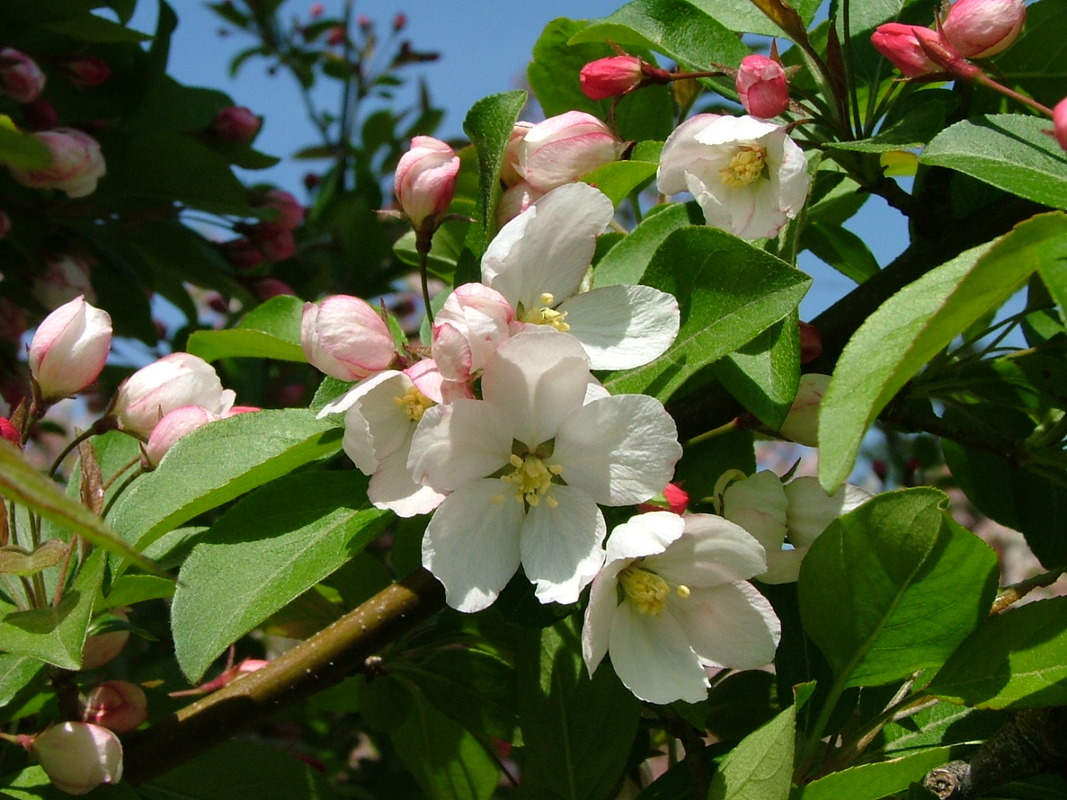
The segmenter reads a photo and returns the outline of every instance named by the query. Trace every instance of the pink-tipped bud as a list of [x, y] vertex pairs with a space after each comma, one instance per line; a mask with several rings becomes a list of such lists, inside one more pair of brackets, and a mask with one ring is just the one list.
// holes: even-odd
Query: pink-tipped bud
[[796, 396], [787, 415], [778, 432], [783, 437], [798, 443], [814, 447], [818, 445], [818, 419], [820, 406], [830, 380], [830, 376], [816, 373], [807, 373], [801, 376]]
[[222, 254], [236, 269], [245, 271], [254, 269], [262, 264], [266, 259], [264, 253], [247, 237], [239, 237], [239, 238], [216, 244]]
[[359, 380], [389, 367], [395, 357], [395, 344], [386, 323], [372, 306], [361, 298], [344, 295], [326, 297], [320, 304], [308, 303], [304, 305], [301, 329], [301, 345], [308, 362], [326, 374], [347, 381]]
[[57, 62], [59, 67], [70, 79], [75, 85], [84, 88], [95, 87], [105, 82], [111, 76], [111, 68], [106, 62], [97, 57], [89, 55], [83, 55], [62, 59]]
[[305, 208], [290, 192], [279, 189], [271, 189], [264, 193], [261, 199], [254, 204], [277, 209], [278, 215], [272, 222], [287, 230], [294, 230], [303, 223], [305, 215]]
[[314, 2], [309, 9], [309, 16], [313, 19], [320, 17], [325, 13], [325, 5], [321, 2]]
[[218, 420], [221, 416], [196, 405], [185, 405], [170, 411], [162, 417], [155, 426], [144, 448], [145, 459], [151, 467], [157, 467], [163, 457], [176, 442], [187, 434], [211, 422]]
[[125, 733], [137, 729], [148, 717], [147, 698], [142, 688], [136, 684], [121, 680], [114, 680], [97, 685], [89, 694], [84, 704], [82, 716], [83, 721], [104, 727], [116, 733]]
[[0, 417], [0, 438], [5, 439], [18, 447], [21, 447], [21, 439], [19, 433], [12, 423], [6, 417]]
[[114, 784], [121, 780], [123, 769], [123, 755], [121, 743], [113, 732], [101, 726], [88, 723], [68, 721], [55, 725], [33, 739], [29, 750], [38, 760], [53, 785], [65, 793], [75, 795], [86, 794], [102, 784]]
[[208, 131], [223, 141], [240, 144], [246, 144], [251, 142], [261, 127], [261, 120], [248, 107], [236, 106], [232, 106], [221, 109], [216, 115], [208, 127]]
[[508, 222], [524, 212], [545, 193], [537, 190], [524, 181], [520, 181], [509, 187], [502, 193], [496, 209], [496, 219], [498, 227], [502, 227]]
[[400, 32], [407, 26], [408, 20], [407, 15], [401, 12], [394, 15], [393, 26], [394, 32]]
[[255, 280], [249, 284], [249, 288], [260, 302], [264, 302], [275, 297], [282, 296], [291, 296], [296, 294], [291, 286], [280, 279], [268, 276]]
[[742, 105], [748, 113], [754, 116], [768, 119], [777, 116], [786, 110], [789, 104], [789, 90], [786, 74], [780, 63], [766, 56], [754, 54], [742, 59], [736, 78], [736, 87]]
[[344, 43], [347, 37], [345, 29], [340, 26], [333, 26], [328, 32], [326, 40], [328, 45], [333, 46], [338, 46]]
[[942, 34], [949, 44], [965, 58], [986, 58], [1001, 52], [1009, 47], [1018, 38], [1026, 18], [1026, 10], [1023, 0], [958, 0], [951, 8], [942, 25]]
[[821, 338], [821, 334], [817, 328], [809, 323], [803, 321], [799, 321], [800, 364], [805, 364], [819, 357], [823, 351], [823, 346]]
[[235, 396], [233, 390], [224, 390], [214, 367], [198, 357], [182, 351], [168, 355], [138, 370], [119, 387], [114, 406], [114, 412], [122, 428], [148, 438], [161, 419], [171, 411], [182, 406], [197, 405], [214, 414], [222, 415], [233, 406]]
[[[105, 633], [95, 634], [87, 637], [82, 650], [82, 670], [88, 670], [97, 668], [111, 662], [124, 648], [130, 635], [128, 630], [116, 630]], [[127, 616], [123, 609], [112, 609], [108, 614], [126, 622]]]
[[516, 315], [515, 310], [501, 293], [480, 283], [468, 283], [460, 286], [449, 295], [435, 318], [432, 335], [432, 357], [443, 379], [465, 383], [481, 371], [489, 358], [501, 344], [512, 336]]
[[247, 233], [252, 242], [263, 254], [269, 261], [281, 261], [292, 257], [296, 251], [296, 244], [292, 230], [287, 228], [276, 222], [261, 222], [249, 227]]
[[57, 400], [77, 393], [94, 382], [102, 370], [108, 358], [112, 337], [112, 323], [108, 313], [85, 302], [84, 298], [80, 296], [52, 311], [39, 325], [30, 344], [28, 361], [31, 373], [39, 388], [40, 396], [45, 400]]
[[23, 104], [29, 103], [37, 99], [45, 87], [46, 77], [34, 60], [25, 54], [12, 48], [5, 48], [0, 51], [0, 92], [15, 102]]
[[1061, 147], [1067, 152], [1067, 98], [1063, 98], [1053, 109], [1053, 121], [1054, 127], [1053, 134]]
[[52, 103], [42, 97], [23, 106], [23, 113], [27, 130], [32, 131], [42, 131], [54, 129], [58, 124], [58, 114]]
[[90, 280], [90, 267], [84, 259], [71, 255], [60, 255], [48, 259], [41, 275], [35, 277], [31, 290], [33, 297], [46, 308], [55, 309], [80, 295], [88, 302], [95, 302], [96, 296]]
[[639, 87], [644, 79], [641, 59], [630, 55], [620, 55], [598, 59], [588, 63], [581, 69], [579, 77], [582, 92], [591, 99], [598, 100], [621, 96]]
[[615, 161], [622, 152], [623, 146], [604, 122], [590, 114], [578, 111], [572, 111], [538, 122], [526, 133], [519, 146], [519, 172], [534, 189], [544, 192], [578, 180], [597, 167]]
[[663, 492], [638, 506], [639, 513], [643, 513], [666, 510], [676, 514], [681, 515], [687, 511], [689, 496], [687, 492], [679, 486], [673, 483], [669, 483]]
[[30, 135], [46, 146], [51, 154], [51, 162], [48, 166], [36, 168], [23, 168], [9, 166], [12, 175], [19, 183], [32, 188], [52, 188], [61, 190], [72, 198], [84, 197], [95, 191], [99, 178], [106, 174], [106, 167], [99, 143], [87, 134], [74, 128], [60, 128], [50, 131], [39, 131]]
[[460, 166], [460, 160], [451, 147], [442, 141], [426, 136], [415, 136], [411, 142], [411, 147], [401, 158], [396, 168], [394, 186], [401, 207], [417, 231], [422, 229], [426, 221], [438, 217], [446, 211], [454, 195], [456, 180]]
[[519, 164], [521, 143], [528, 131], [534, 127], [534, 123], [523, 121], [517, 121], [514, 126], [510, 135], [500, 173], [500, 179], [506, 187], [511, 187], [523, 181], [523, 178], [519, 171]]
[[942, 47], [941, 38], [937, 32], [925, 27], [895, 23], [887, 23], [877, 27], [871, 38], [872, 45], [907, 77], [916, 78], [938, 74], [944, 72], [942, 66], [932, 59], [927, 49], [931, 47]]

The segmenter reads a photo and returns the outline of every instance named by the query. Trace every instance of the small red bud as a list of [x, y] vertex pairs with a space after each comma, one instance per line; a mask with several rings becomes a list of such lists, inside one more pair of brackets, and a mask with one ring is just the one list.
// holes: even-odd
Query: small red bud
[[823, 347], [820, 333], [817, 327], [799, 320], [800, 363], [805, 364], [819, 357], [823, 351]]
[[251, 142], [261, 127], [261, 121], [248, 107], [238, 106], [231, 106], [222, 109], [218, 112], [208, 127], [208, 131], [223, 141], [241, 144], [247, 144]]
[[780, 63], [766, 56], [755, 54], [743, 58], [735, 80], [741, 104], [750, 115], [767, 119], [777, 116], [786, 110], [789, 104], [789, 91], [786, 74]]
[[1054, 108], [1053, 111], [1054, 135], [1062, 149], [1067, 150], [1067, 98], [1063, 98]]

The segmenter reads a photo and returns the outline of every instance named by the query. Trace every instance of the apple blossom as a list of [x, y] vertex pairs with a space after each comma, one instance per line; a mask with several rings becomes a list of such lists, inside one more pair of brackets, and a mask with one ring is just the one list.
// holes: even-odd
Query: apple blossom
[[565, 184], [575, 182], [597, 167], [616, 161], [624, 148], [622, 144], [603, 121], [586, 112], [571, 111], [547, 119], [536, 124], [527, 131], [518, 145], [520, 175], [535, 189], [546, 192]]
[[517, 216], [528, 209], [532, 203], [545, 194], [535, 189], [525, 181], [520, 180], [503, 191], [498, 202], [495, 216], [498, 228], [502, 227]]
[[416, 136], [411, 141], [411, 148], [400, 158], [395, 172], [394, 187], [400, 206], [416, 231], [421, 231], [428, 221], [431, 226], [436, 226], [437, 219], [445, 213], [455, 193], [455, 185], [460, 166], [460, 160], [451, 147], [444, 142], [428, 136]]
[[815, 373], [806, 373], [801, 376], [797, 392], [785, 419], [777, 431], [782, 437], [812, 447], [818, 446], [818, 420], [821, 403], [829, 383], [831, 376]]
[[448, 381], [466, 383], [479, 374], [494, 351], [523, 326], [516, 324], [515, 310], [500, 293], [482, 284], [473, 283], [460, 286], [447, 297], [441, 309], [436, 315], [432, 331], [432, 356], [442, 377]]
[[966, 58], [986, 58], [997, 54], [1008, 48], [1018, 37], [1026, 18], [1026, 8], [1023, 0], [958, 0], [951, 7], [947, 16], [941, 24], [941, 33], [950, 46]]
[[123, 769], [122, 759], [123, 755], [121, 743], [113, 732], [101, 726], [83, 722], [73, 722], [67, 721], [54, 726], [34, 738], [30, 748], [54, 786], [67, 794], [79, 795], [88, 793], [99, 785], [117, 783], [121, 780]]
[[84, 197], [95, 191], [98, 181], [106, 172], [106, 167], [99, 143], [85, 132], [72, 128], [58, 128], [54, 130], [36, 132], [29, 134], [48, 148], [52, 159], [48, 166], [33, 168], [23, 168], [9, 165], [9, 170], [16, 181], [31, 188], [52, 188], [61, 190], [72, 198]]
[[597, 237], [606, 229], [615, 211], [609, 198], [597, 189], [584, 183], [574, 183], [552, 190], [501, 229], [485, 251], [481, 265], [483, 282], [503, 295], [516, 310], [519, 322], [539, 325], [570, 333], [582, 343], [594, 369], [622, 369], [640, 366], [663, 354], [673, 342], [679, 327], [680, 314], [675, 297], [651, 287], [615, 285], [579, 292], [595, 254]]
[[96, 302], [96, 294], [90, 279], [90, 267], [83, 258], [67, 254], [48, 258], [40, 275], [35, 276], [31, 291], [35, 299], [45, 308], [55, 309], [80, 295], [89, 303]]
[[187, 434], [209, 423], [223, 417], [197, 405], [185, 405], [174, 409], [166, 413], [153, 428], [144, 449], [145, 460], [152, 467], [158, 466], [162, 458], [177, 441]]
[[77, 393], [95, 381], [106, 363], [110, 350], [112, 335], [111, 317], [108, 313], [85, 302], [84, 297], [79, 296], [51, 312], [39, 325], [30, 344], [28, 359], [31, 374], [39, 389], [41, 398], [47, 401], [60, 399]]
[[83, 706], [82, 721], [104, 727], [117, 733], [124, 733], [137, 729], [148, 717], [146, 696], [142, 688], [136, 684], [122, 680], [113, 680], [95, 686], [87, 697]]
[[705, 699], [710, 683], [705, 667], [750, 669], [772, 662], [782, 628], [769, 602], [745, 580], [765, 569], [763, 547], [739, 526], [714, 515], [698, 514], [683, 517], [666, 511], [638, 515], [614, 529], [607, 543], [606, 563], [593, 582], [582, 631], [583, 659], [592, 675], [607, 654], [621, 682], [642, 700], [663, 705], [678, 700], [694, 703]]
[[260, 129], [262, 122], [249, 108], [241, 106], [229, 106], [218, 111], [208, 127], [207, 131], [223, 141], [239, 144], [247, 144], [251, 142]]
[[39, 97], [46, 84], [46, 77], [34, 60], [24, 53], [13, 48], [6, 47], [0, 50], [0, 92], [15, 102], [22, 104], [30, 103]]
[[326, 374], [347, 381], [354, 381], [388, 368], [395, 358], [396, 345], [387, 324], [373, 307], [361, 298], [345, 295], [333, 295], [316, 304], [308, 302], [304, 305], [301, 324], [301, 347], [309, 363]]
[[900, 71], [909, 78], [918, 78], [937, 75], [944, 72], [943, 67], [932, 59], [928, 51], [929, 47], [943, 48], [941, 37], [937, 32], [925, 27], [893, 22], [883, 24], [877, 27], [871, 37], [871, 44]]
[[786, 74], [781, 64], [771, 58], [758, 54], [752, 54], [742, 59], [735, 81], [740, 101], [746, 112], [756, 117], [769, 118], [777, 116], [787, 109], [789, 104], [789, 91]]
[[1057, 103], [1053, 110], [1054, 135], [1061, 148], [1067, 151], [1067, 97]]
[[481, 380], [482, 400], [462, 398], [427, 409], [414, 433], [408, 464], [416, 481], [447, 495], [428, 525], [423, 543], [423, 564], [444, 586], [448, 605], [469, 613], [489, 606], [522, 564], [540, 602], [572, 603], [601, 567], [606, 526], [598, 504], [617, 506], [644, 502], [665, 486], [681, 453], [674, 422], [657, 400], [644, 395], [599, 396], [587, 402], [590, 364], [580, 344], [572, 337], [539, 328], [520, 333], [502, 344], [487, 361]]
[[803, 151], [786, 135], [785, 127], [751, 116], [732, 117], [713, 114], [701, 114], [685, 122], [670, 135], [663, 148], [657, 178], [659, 190], [668, 196], [689, 191], [701, 207], [707, 224], [745, 239], [774, 237], [786, 221], [797, 216], [806, 200], [810, 180]]
[[177, 352], [168, 355], [138, 370], [120, 386], [114, 404], [114, 413], [123, 429], [148, 438], [159, 421], [172, 410], [186, 405], [198, 405], [212, 413], [222, 415], [233, 406], [235, 396], [233, 390], [224, 390], [214, 368], [202, 359], [192, 354]]

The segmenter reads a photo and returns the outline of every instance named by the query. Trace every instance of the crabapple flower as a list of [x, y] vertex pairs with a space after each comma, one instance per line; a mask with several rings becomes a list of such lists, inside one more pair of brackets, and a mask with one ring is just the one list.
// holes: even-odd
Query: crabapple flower
[[106, 174], [106, 167], [99, 143], [85, 132], [72, 128], [58, 128], [29, 134], [48, 148], [52, 159], [48, 166], [33, 168], [21, 168], [9, 164], [10, 171], [15, 181], [32, 188], [52, 188], [61, 190], [72, 198], [84, 197], [95, 191], [99, 179]]
[[421, 230], [427, 220], [434, 220], [444, 214], [453, 198], [457, 176], [460, 168], [460, 160], [451, 147], [444, 142], [429, 136], [417, 136], [412, 139], [410, 148], [400, 159], [396, 169], [394, 183], [396, 195], [401, 207], [416, 231]]
[[440, 377], [432, 360], [422, 360], [404, 371], [386, 370], [364, 380], [324, 408], [319, 414], [320, 418], [331, 414], [344, 413], [343, 449], [357, 467], [371, 478], [368, 488], [368, 497], [375, 507], [391, 510], [403, 518], [431, 512], [440, 504], [445, 495], [415, 481], [407, 465], [413, 434], [425, 412], [440, 402]]
[[123, 733], [135, 730], [148, 718], [147, 699], [142, 688], [136, 684], [122, 680], [115, 680], [99, 684], [92, 689], [85, 701], [82, 713], [83, 721], [104, 727], [117, 733]]
[[488, 607], [522, 564], [540, 602], [573, 603], [602, 565], [606, 526], [598, 504], [614, 506], [642, 503], [666, 486], [681, 451], [674, 422], [657, 400], [644, 395], [600, 396], [587, 402], [590, 362], [575, 338], [541, 328], [522, 332], [502, 344], [488, 360], [481, 376], [482, 401], [462, 398], [428, 409], [414, 433], [408, 465], [416, 482], [447, 495], [427, 527], [423, 543], [423, 564], [444, 586], [448, 605], [469, 613]]
[[[97, 668], [114, 660], [127, 644], [130, 634], [128, 629], [110, 631], [105, 633], [94, 634], [87, 637], [82, 647], [82, 670], [88, 670]], [[110, 609], [107, 614], [124, 622], [128, 619], [125, 609], [121, 608]]]
[[958, 0], [951, 7], [947, 16], [941, 24], [941, 33], [950, 46], [965, 58], [986, 58], [997, 54], [1008, 48], [1018, 37], [1026, 18], [1026, 8], [1023, 0]]
[[623, 145], [603, 121], [585, 112], [572, 111], [546, 119], [536, 124], [527, 131], [518, 146], [519, 162], [519, 173], [536, 190], [547, 192], [562, 185], [575, 182], [594, 169], [617, 160], [623, 149]]
[[943, 67], [931, 58], [927, 48], [935, 48], [939, 52], [945, 48], [938, 32], [925, 27], [893, 22], [883, 24], [877, 27], [871, 37], [871, 44], [900, 71], [909, 78], [918, 78], [936, 75], [944, 72]]
[[786, 221], [795, 217], [805, 202], [810, 181], [803, 152], [786, 134], [786, 127], [751, 116], [734, 117], [702, 113], [685, 122], [672, 133], [664, 145], [657, 176], [658, 189], [668, 196], [689, 191], [701, 207], [707, 224], [746, 239], [773, 237]]
[[223, 417], [197, 405], [186, 405], [174, 409], [165, 414], [154, 427], [144, 448], [145, 459], [150, 466], [154, 467], [158, 465], [163, 457], [178, 440], [187, 434], [209, 423]]
[[67, 794], [79, 795], [88, 793], [99, 785], [117, 783], [121, 780], [123, 769], [122, 759], [123, 755], [121, 743], [113, 732], [101, 726], [83, 722], [68, 722], [53, 726], [35, 738], [30, 746], [30, 750], [38, 760], [54, 786]]
[[316, 304], [307, 302], [303, 308], [301, 327], [301, 347], [309, 363], [326, 374], [347, 381], [360, 380], [387, 367], [394, 361], [396, 346], [387, 324], [373, 307], [361, 298], [345, 295], [333, 295]]
[[197, 405], [214, 414], [222, 415], [233, 406], [235, 395], [232, 390], [224, 390], [215, 369], [201, 358], [188, 353], [180, 352], [170, 354], [138, 370], [120, 386], [114, 404], [114, 413], [123, 429], [148, 438], [159, 421], [171, 411], [183, 406]]
[[698, 702], [706, 698], [709, 681], [705, 667], [756, 668], [772, 661], [782, 630], [770, 603], [746, 580], [765, 568], [763, 547], [745, 530], [719, 516], [700, 514], [683, 517], [666, 511], [638, 515], [614, 529], [608, 541], [605, 566], [593, 581], [582, 632], [583, 659], [592, 675], [607, 654], [621, 682], [642, 700], [663, 705], [678, 700]]
[[786, 416], [778, 431], [782, 437], [798, 443], [813, 447], [818, 446], [819, 411], [830, 380], [830, 376], [816, 373], [806, 373], [801, 376], [796, 395]]
[[483, 283], [500, 292], [515, 309], [520, 322], [568, 332], [582, 343], [594, 369], [623, 369], [641, 366], [662, 354], [673, 342], [679, 328], [680, 315], [676, 298], [651, 287], [615, 285], [579, 293], [595, 252], [597, 237], [605, 230], [615, 213], [610, 199], [596, 188], [576, 182], [551, 191], [502, 228], [488, 246], [481, 263]]
[[545, 194], [537, 190], [524, 181], [520, 180], [504, 189], [498, 202], [496, 210], [496, 220], [498, 227], [502, 227], [517, 216], [528, 209], [537, 200]]
[[471, 283], [462, 285], [451, 293], [435, 317], [432, 334], [432, 357], [442, 377], [448, 381], [466, 383], [481, 372], [492, 353], [523, 326], [516, 326], [515, 310], [499, 292], [482, 284]]
[[33, 102], [39, 97], [46, 84], [46, 77], [37, 64], [31, 57], [13, 48], [7, 47], [0, 50], [0, 93], [17, 103], [24, 104]]
[[735, 81], [740, 101], [746, 112], [756, 117], [769, 118], [777, 116], [787, 109], [789, 102], [789, 92], [786, 74], [781, 64], [767, 56], [752, 54], [742, 59]]
[[77, 393], [95, 381], [106, 363], [110, 349], [112, 334], [111, 318], [107, 312], [92, 306], [79, 296], [51, 312], [39, 325], [30, 344], [28, 360], [31, 373], [44, 400], [57, 400]]

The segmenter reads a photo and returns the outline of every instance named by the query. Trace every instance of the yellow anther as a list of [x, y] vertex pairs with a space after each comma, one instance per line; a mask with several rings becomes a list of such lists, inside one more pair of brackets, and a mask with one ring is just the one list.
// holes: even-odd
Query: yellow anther
[[564, 333], [570, 330], [570, 326], [565, 321], [568, 312], [557, 311], [551, 307], [555, 302], [554, 295], [546, 292], [541, 294], [539, 299], [543, 306], [533, 308], [523, 312], [520, 318], [522, 322], [533, 324], [548, 325]]
[[546, 306], [550, 307], [554, 305], [555, 301], [554, 294], [546, 292], [541, 294], [540, 299], [541, 303]]
[[404, 413], [411, 420], [418, 423], [427, 409], [437, 404], [425, 395], [416, 387], [413, 384], [404, 394], [393, 398], [394, 404], [403, 409]]
[[538, 506], [542, 498], [550, 508], [555, 508], [558, 504], [550, 493], [553, 477], [561, 474], [563, 468], [558, 465], [546, 465], [540, 457], [533, 455], [520, 456], [513, 454], [509, 457], [509, 463], [515, 470], [500, 476], [500, 480], [513, 486], [515, 499], [532, 507]]
[[658, 615], [665, 609], [670, 590], [668, 583], [660, 576], [639, 567], [628, 567], [619, 574], [618, 579], [626, 595], [634, 604], [640, 613]]
[[688, 586], [683, 584], [676, 587], [676, 593], [679, 597], [683, 598], [687, 598], [691, 595], [691, 591]]
[[725, 185], [732, 188], [740, 188], [748, 185], [763, 175], [765, 168], [766, 150], [754, 145], [745, 145], [740, 147], [731, 159], [728, 166], [719, 171], [720, 178]]

